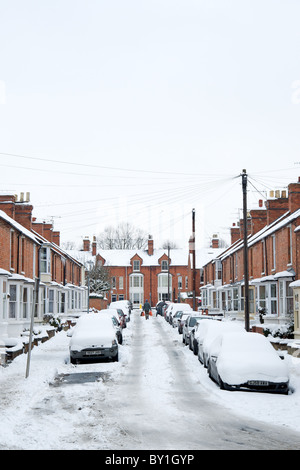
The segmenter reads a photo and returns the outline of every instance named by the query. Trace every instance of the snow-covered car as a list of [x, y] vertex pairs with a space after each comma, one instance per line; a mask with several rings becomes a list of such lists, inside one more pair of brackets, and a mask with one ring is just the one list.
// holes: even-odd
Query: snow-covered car
[[177, 328], [181, 318], [184, 312], [183, 311], [179, 311], [175, 313], [172, 318], [171, 323], [173, 328]]
[[196, 337], [198, 342], [198, 357], [199, 361], [203, 364], [206, 369], [207, 365], [208, 355], [209, 354], [208, 350], [211, 344], [217, 336], [226, 331], [232, 332], [237, 331], [245, 332], [242, 323], [238, 323], [230, 321], [212, 321], [208, 320], [201, 324]]
[[201, 323], [204, 320], [215, 320], [214, 316], [203, 315], [197, 321], [194, 328], [190, 331], [189, 342], [189, 348], [193, 351], [194, 355], [198, 355], [198, 337], [200, 333]]
[[232, 390], [251, 390], [287, 394], [289, 389], [289, 374], [287, 365], [279, 356], [267, 338], [261, 334], [249, 332], [242, 332], [224, 333], [218, 336], [211, 345], [208, 366], [208, 372], [210, 377], [219, 385], [221, 389]]
[[185, 312], [183, 312], [180, 318], [180, 320], [178, 320], [178, 333], [181, 334], [183, 333], [183, 327], [185, 322], [189, 315], [189, 313]]
[[120, 318], [117, 310], [115, 309], [107, 308], [109, 309], [104, 309], [100, 310], [99, 314], [104, 315], [110, 316], [112, 318], [113, 324], [116, 330], [116, 334], [117, 338], [119, 344], [122, 344], [123, 340], [122, 330], [123, 328], [122, 323], [120, 320]]
[[109, 308], [117, 309], [122, 311], [125, 316], [125, 320], [128, 321], [130, 321], [130, 308], [129, 304], [127, 300], [118, 300], [120, 301], [115, 301], [110, 303]]
[[167, 312], [167, 316], [168, 316], [167, 320], [171, 325], [172, 323], [172, 319], [176, 312], [181, 311], [186, 311], [191, 312], [192, 310], [191, 306], [189, 304], [185, 303], [174, 303], [168, 307]]
[[106, 359], [110, 359], [114, 361], [118, 361], [118, 344], [116, 334], [116, 330], [113, 324], [112, 318], [108, 315], [101, 315], [99, 312], [94, 314], [85, 314], [80, 317], [75, 327], [69, 344], [70, 360], [71, 363], [75, 363], [81, 361]]
[[198, 319], [200, 320], [203, 316], [200, 312], [192, 310], [186, 319], [183, 324], [182, 333], [183, 337], [182, 338], [182, 342], [187, 345], [189, 345], [189, 338], [191, 330], [195, 327], [196, 324]]
[[163, 307], [167, 306], [167, 305], [165, 301], [159, 301], [156, 305], [156, 315], [159, 315], [163, 316]]

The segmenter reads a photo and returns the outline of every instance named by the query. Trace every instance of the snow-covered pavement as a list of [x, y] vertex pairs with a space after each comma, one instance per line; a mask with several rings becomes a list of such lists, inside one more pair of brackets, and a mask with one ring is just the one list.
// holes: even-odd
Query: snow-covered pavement
[[[292, 392], [288, 396], [254, 393], [221, 391], [209, 378], [207, 372], [188, 348], [182, 344], [181, 336], [160, 317], [143, 320], [136, 311], [124, 332], [124, 343], [120, 348], [120, 361], [116, 363], [103, 363], [72, 365], [69, 361], [68, 347], [69, 339], [65, 332], [60, 332], [52, 339], [33, 349], [29, 378], [25, 378], [27, 355], [18, 356], [7, 368], [0, 368], [0, 449], [108, 449], [157, 448], [179, 448], [174, 428], [181, 422], [186, 429], [190, 424], [191, 436], [195, 431], [198, 421], [193, 423], [193, 415], [199, 411], [191, 404], [189, 413], [184, 415], [186, 403], [178, 406], [179, 397], [184, 397], [184, 387], [186, 383], [186, 396], [193, 397], [201, 391], [206, 409], [209, 402], [212, 408], [221, 409], [232, 412], [232, 423], [244, 419], [255, 420], [263, 425], [278, 425], [282, 436], [300, 432], [300, 360], [290, 356], [285, 359], [290, 366]], [[185, 442], [186, 434], [182, 433], [183, 440], [181, 448], [194, 448], [198, 441]], [[155, 438], [153, 431], [159, 424], [162, 428]], [[176, 363], [180, 358], [181, 369], [176, 372]], [[199, 448], [205, 448], [206, 444], [200, 440]], [[161, 435], [167, 438], [161, 443]]]

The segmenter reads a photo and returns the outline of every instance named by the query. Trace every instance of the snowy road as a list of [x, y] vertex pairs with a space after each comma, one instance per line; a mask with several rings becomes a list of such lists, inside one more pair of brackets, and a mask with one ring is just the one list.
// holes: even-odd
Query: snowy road
[[[20, 356], [9, 367], [0, 369], [0, 449], [108, 449], [112, 450], [157, 449], [179, 450], [220, 449], [300, 449], [300, 434], [287, 426], [274, 426], [258, 420], [254, 421], [240, 413], [234, 413], [234, 403], [231, 411], [227, 400], [243, 400], [251, 406], [251, 399], [262, 400], [270, 404], [270, 411], [276, 413], [276, 406], [292, 407], [291, 396], [275, 397], [271, 395], [220, 391], [209, 379], [206, 372], [189, 350], [182, 344], [180, 336], [160, 317], [146, 320], [135, 312], [128, 327], [124, 332], [125, 342], [121, 347], [119, 363], [106, 363], [71, 365], [68, 359], [68, 338], [64, 332], [59, 333], [56, 337], [33, 350], [30, 375], [29, 379], [24, 379], [26, 356]], [[222, 397], [225, 397], [226, 406], [222, 406]], [[264, 411], [268, 414], [268, 405]]]

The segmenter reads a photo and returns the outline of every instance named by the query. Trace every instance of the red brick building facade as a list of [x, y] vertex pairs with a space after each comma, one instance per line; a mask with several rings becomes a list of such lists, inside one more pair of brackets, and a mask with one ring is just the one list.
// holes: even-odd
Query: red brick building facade
[[[29, 327], [31, 314], [34, 308], [35, 322], [42, 322], [45, 315], [62, 315], [83, 310], [87, 304], [87, 294], [85, 286], [84, 271], [84, 266], [59, 247], [59, 232], [53, 231], [52, 224], [38, 223], [32, 216], [33, 206], [27, 201], [18, 201], [15, 195], [1, 195], [0, 201], [0, 336], [14, 336]], [[38, 277], [39, 282], [38, 304], [33, 308], [35, 281]]]
[[[271, 192], [270, 197], [264, 204], [259, 200], [259, 207], [250, 211], [248, 221], [248, 257], [250, 293], [250, 313], [253, 315], [257, 314], [259, 306], [263, 308], [269, 320], [285, 321], [294, 313], [293, 292], [290, 286], [291, 282], [299, 279], [300, 243], [300, 180], [296, 183], [291, 183], [286, 191]], [[224, 313], [244, 313], [244, 265], [243, 220], [238, 225], [233, 225], [231, 232], [232, 242], [231, 246], [204, 266], [204, 286], [201, 288], [204, 306], [211, 311], [220, 311]]]
[[[192, 268], [189, 255], [188, 250], [174, 249], [166, 250], [154, 248], [154, 240], [149, 237], [147, 250], [100, 250], [96, 256], [95, 262], [108, 268], [111, 281], [111, 289], [107, 294], [109, 302], [116, 300], [127, 299], [131, 300], [134, 306], [138, 306], [144, 303], [146, 299], [154, 306], [159, 301], [169, 299], [176, 302], [183, 293], [192, 295]], [[195, 295], [199, 295], [199, 269], [196, 269], [197, 283], [198, 289]]]
[[[95, 236], [91, 244], [87, 236], [83, 241], [83, 250], [79, 251], [70, 250], [70, 254], [82, 262], [89, 270], [89, 263], [106, 267], [109, 271], [111, 286], [110, 290], [106, 294], [108, 302], [125, 299], [131, 301], [136, 308], [142, 305], [146, 299], [154, 306], [158, 301], [170, 299], [172, 301], [184, 300], [193, 306], [193, 247], [191, 239], [187, 249], [155, 249], [154, 240], [150, 237], [148, 241], [148, 246], [146, 250], [97, 250]], [[195, 256], [196, 260], [195, 279], [195, 296], [199, 298], [202, 269], [203, 264], [215, 254], [216, 255], [221, 252], [215, 239], [213, 246], [208, 248], [196, 249]], [[196, 298], [196, 308], [198, 302]]]

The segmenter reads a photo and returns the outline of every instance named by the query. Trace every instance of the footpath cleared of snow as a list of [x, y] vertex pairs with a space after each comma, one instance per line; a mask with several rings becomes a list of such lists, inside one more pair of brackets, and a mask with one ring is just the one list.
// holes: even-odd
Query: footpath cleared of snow
[[[0, 367], [0, 449], [92, 449], [96, 448], [110, 449], [113, 444], [115, 428], [121, 429], [117, 418], [118, 412], [112, 417], [104, 412], [111, 389], [116, 393], [115, 385], [132, 363], [132, 343], [136, 330], [138, 312], [133, 312], [132, 318], [124, 332], [124, 344], [120, 346], [120, 361], [115, 363], [101, 363], [74, 365], [70, 364], [68, 347], [69, 338], [65, 332], [60, 332], [52, 339], [34, 348], [32, 352], [30, 375], [25, 379], [27, 355], [18, 356], [7, 368]], [[287, 396], [255, 393], [221, 391], [209, 378], [207, 372], [188, 348], [183, 346], [181, 336], [160, 317], [153, 317], [146, 321], [144, 330], [145, 338], [149, 347], [149, 355], [141, 359], [140, 370], [146, 369], [139, 380], [140, 396], [135, 398], [147, 400], [154, 413], [159, 413], [160, 407], [168, 407], [168, 397], [172, 400], [174, 380], [165, 352], [159, 342], [160, 338], [155, 325], [163, 329], [172, 340], [174, 348], [170, 355], [178, 351], [184, 358], [193, 378], [205, 391], [209, 400], [241, 415], [270, 424], [283, 426], [288, 429], [300, 432], [300, 360], [289, 356], [285, 357], [290, 369], [292, 393]], [[64, 385], [64, 377], [76, 373], [97, 373], [97, 380]], [[122, 407], [122, 396], [120, 396], [120, 410]], [[120, 441], [115, 448], [120, 448]], [[132, 390], [136, 387], [133, 381]]]

